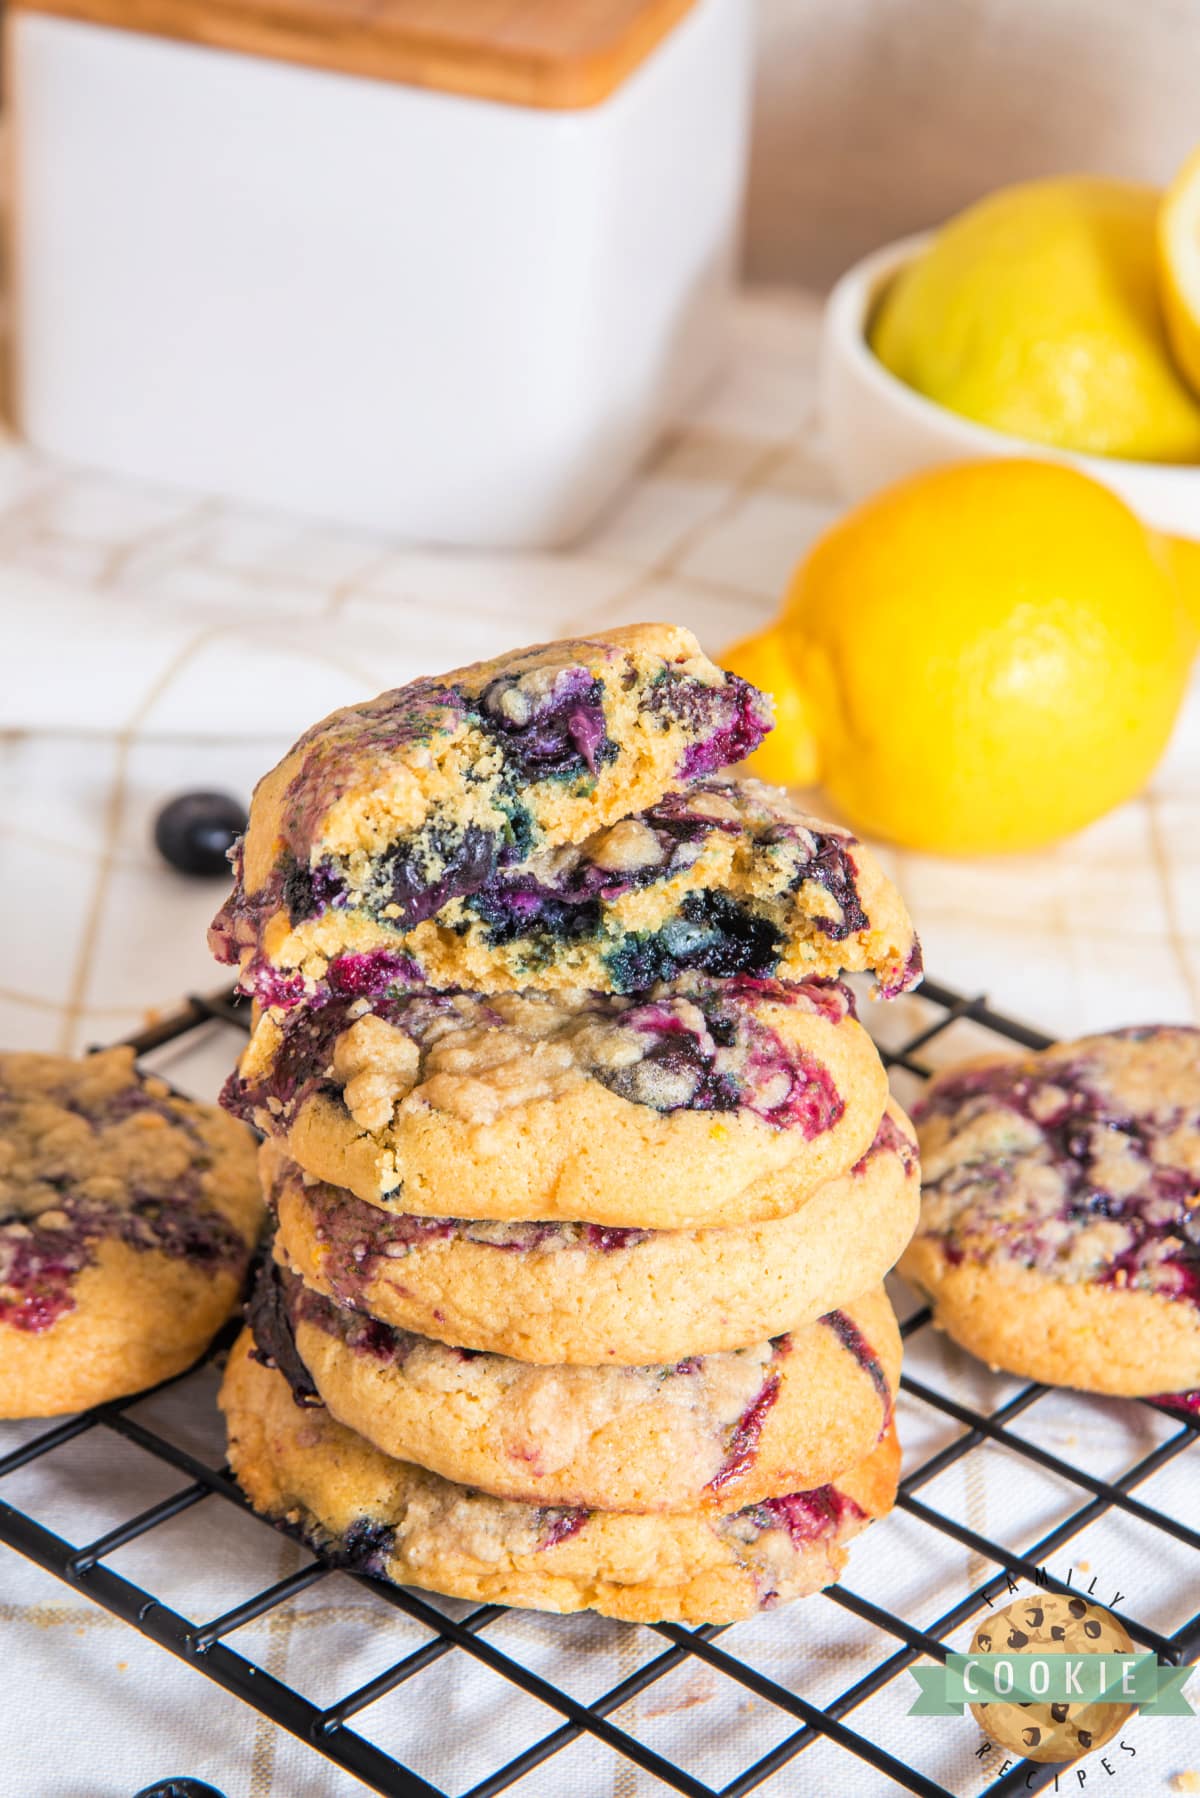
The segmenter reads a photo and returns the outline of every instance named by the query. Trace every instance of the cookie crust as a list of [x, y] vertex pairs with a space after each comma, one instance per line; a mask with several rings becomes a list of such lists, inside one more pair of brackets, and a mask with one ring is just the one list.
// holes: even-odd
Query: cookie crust
[[322, 1411], [297, 1408], [284, 1378], [252, 1360], [253, 1339], [245, 1331], [232, 1352], [220, 1396], [228, 1427], [230, 1464], [254, 1508], [338, 1562], [400, 1584], [415, 1585], [475, 1602], [492, 1602], [564, 1613], [588, 1609], [631, 1621], [729, 1622], [819, 1589], [835, 1580], [844, 1563], [846, 1542], [894, 1503], [900, 1453], [892, 1428], [866, 1461], [815, 1493], [789, 1495], [721, 1517], [683, 1513], [649, 1516], [524, 1505], [490, 1498], [382, 1454]]
[[873, 1145], [856, 1168], [813, 1192], [798, 1211], [764, 1224], [695, 1231], [639, 1231], [573, 1224], [511, 1224], [391, 1217], [335, 1188], [310, 1183], [269, 1144], [264, 1146], [265, 1184], [278, 1214], [277, 1253], [314, 1290], [399, 1328], [457, 1346], [546, 1365], [647, 1365], [745, 1347], [806, 1325], [880, 1283], [910, 1238], [918, 1213], [919, 1173], [911, 1125], [891, 1100]]
[[223, 1102], [276, 1137], [304, 1171], [391, 1211], [431, 1216], [570, 1221], [664, 1229], [713, 1227], [768, 1219], [856, 1163], [873, 1139], [887, 1096], [886, 1075], [843, 987], [687, 977], [636, 1002], [581, 992], [558, 995], [398, 995], [262, 1017]]
[[931, 1300], [935, 1324], [957, 1343], [992, 1368], [1045, 1384], [1122, 1397], [1145, 1397], [1200, 1387], [1200, 1319], [1193, 1310], [1147, 1292], [1051, 1282], [1031, 1268], [967, 1262], [953, 1266], [931, 1239], [918, 1237], [902, 1257], [897, 1272]]
[[378, 1324], [332, 1304], [267, 1263], [249, 1315], [260, 1351], [269, 1352], [302, 1400], [324, 1401], [334, 1418], [393, 1458], [410, 1461], [496, 1497], [534, 1504], [636, 1512], [698, 1510], [722, 1513], [787, 1490], [818, 1487], [871, 1452], [890, 1419], [902, 1359], [899, 1332], [885, 1293], [880, 1288], [799, 1332], [740, 1351], [648, 1368], [543, 1368], [495, 1356], [475, 1355]]
[[138, 1251], [112, 1239], [98, 1243], [92, 1260], [73, 1284], [74, 1307], [39, 1336], [0, 1325], [0, 1414], [7, 1419], [49, 1417], [78, 1412], [107, 1401], [144, 1390], [185, 1371], [200, 1358], [219, 1329], [237, 1309], [250, 1256], [248, 1244], [241, 1269], [206, 1272], [154, 1251]]

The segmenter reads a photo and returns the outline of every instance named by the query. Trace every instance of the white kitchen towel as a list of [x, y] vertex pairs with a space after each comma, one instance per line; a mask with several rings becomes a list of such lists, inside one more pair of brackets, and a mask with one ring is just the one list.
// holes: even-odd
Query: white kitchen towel
[[[130, 1798], [139, 1785], [169, 1774], [206, 1778], [231, 1798], [337, 1798], [364, 1789], [158, 1648], [9, 1551], [0, 1551], [6, 1702], [0, 1709], [0, 1791], [59, 1798]], [[462, 1794], [561, 1727], [562, 1716], [456, 1648], [413, 1675], [354, 1719], [351, 1726], [444, 1792]], [[320, 1706], [331, 1705], [434, 1637], [363, 1584], [337, 1573], [227, 1639], [227, 1644]], [[197, 1624], [208, 1622], [311, 1561], [305, 1550], [212, 1496], [105, 1559], [107, 1564]], [[794, 1734], [801, 1721], [719, 1669], [692, 1657], [611, 1715], [615, 1725], [716, 1792]], [[82, 1546], [186, 1485], [187, 1477], [100, 1428], [0, 1481], [0, 1497]], [[1112, 1508], [1044, 1560], [1049, 1572], [1078, 1586], [1166, 1634], [1200, 1611], [1200, 1550]], [[926, 1630], [983, 1584], [999, 1605], [1010, 1596], [1003, 1568], [922, 1518], [898, 1510], [853, 1545], [842, 1587]], [[818, 1706], [831, 1702], [902, 1645], [825, 1594], [736, 1625], [716, 1638], [720, 1650]], [[919, 1502], [1010, 1552], [1023, 1552], [1091, 1500], [1088, 1490], [1002, 1446], [979, 1445], [916, 1490]], [[493, 1647], [583, 1702], [598, 1698], [672, 1645], [651, 1628], [511, 1611], [484, 1631]], [[1012, 1432], [1095, 1479], [1115, 1480], [1180, 1427], [1147, 1406], [1051, 1392], [1012, 1421]], [[906, 1670], [845, 1718], [854, 1729], [962, 1798], [974, 1798], [1001, 1765], [970, 1718], [910, 1718], [918, 1686]], [[638, 1798], [670, 1788], [603, 1744], [580, 1738], [510, 1788], [524, 1798]], [[1124, 1731], [1123, 1790], [1140, 1798], [1187, 1788], [1168, 1781], [1200, 1767], [1200, 1720], [1134, 1719]], [[903, 1789], [839, 1746], [818, 1742], [757, 1787], [768, 1798], [877, 1798]], [[989, 1415], [1020, 1389], [1017, 1381], [992, 1374], [926, 1327], [909, 1343], [906, 1372], [963, 1406]], [[219, 1468], [224, 1450], [212, 1369], [132, 1408], [130, 1415]], [[1135, 1491], [1137, 1498], [1200, 1532], [1200, 1436]], [[159, 1055], [159, 1065], [184, 1088], [211, 1097], [238, 1041], [223, 1025]], [[908, 1471], [963, 1435], [962, 1424], [916, 1396], [902, 1396], [897, 1417]], [[890, 1018], [892, 1035], [941, 1014], [916, 997]], [[979, 1031], [956, 1024], [944, 1051], [955, 1058], [980, 1047]], [[0, 1425], [0, 1456], [46, 1426]], [[470, 1606], [432, 1598], [428, 1602], [460, 1619]], [[974, 1624], [969, 1621], [946, 1639], [965, 1649]], [[914, 1305], [897, 1284], [902, 1311]]]

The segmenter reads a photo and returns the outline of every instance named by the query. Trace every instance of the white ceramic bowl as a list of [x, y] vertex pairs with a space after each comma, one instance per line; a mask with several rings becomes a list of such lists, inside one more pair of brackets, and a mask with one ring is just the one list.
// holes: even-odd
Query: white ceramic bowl
[[926, 467], [962, 460], [1027, 454], [1072, 464], [1110, 488], [1147, 524], [1174, 535], [1200, 541], [1200, 467], [1139, 462], [1068, 452], [1002, 433], [962, 417], [920, 395], [890, 373], [871, 351], [865, 333], [875, 302], [896, 273], [931, 242], [931, 233], [889, 244], [858, 263], [839, 280], [826, 303], [821, 350], [821, 394], [830, 464], [842, 496], [852, 503], [862, 500], [883, 486]]

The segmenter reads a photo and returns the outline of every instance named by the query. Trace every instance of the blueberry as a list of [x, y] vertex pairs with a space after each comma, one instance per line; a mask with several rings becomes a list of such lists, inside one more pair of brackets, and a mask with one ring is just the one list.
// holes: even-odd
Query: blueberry
[[223, 1798], [223, 1794], [210, 1784], [188, 1777], [177, 1777], [156, 1783], [139, 1791], [134, 1798]]
[[360, 1516], [344, 1532], [338, 1558], [344, 1565], [382, 1578], [395, 1547], [395, 1528], [381, 1522]]
[[168, 802], [157, 815], [154, 825], [154, 842], [161, 855], [174, 868], [183, 873], [204, 876], [229, 874], [227, 853], [247, 826], [247, 812], [235, 798], [218, 792], [198, 791], [183, 794]]

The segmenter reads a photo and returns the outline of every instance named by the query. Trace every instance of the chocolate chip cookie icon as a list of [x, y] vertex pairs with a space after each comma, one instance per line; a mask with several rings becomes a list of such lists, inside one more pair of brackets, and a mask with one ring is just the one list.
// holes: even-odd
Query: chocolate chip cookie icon
[[[1130, 1636], [1111, 1613], [1081, 1596], [1040, 1592], [1015, 1601], [980, 1624], [972, 1640], [971, 1653], [1021, 1656], [1134, 1652]], [[982, 1731], [1000, 1746], [1036, 1762], [1071, 1762], [1106, 1744], [1120, 1731], [1134, 1711], [1134, 1705], [1097, 1702], [1028, 1702], [975, 1703], [968, 1707]]]

